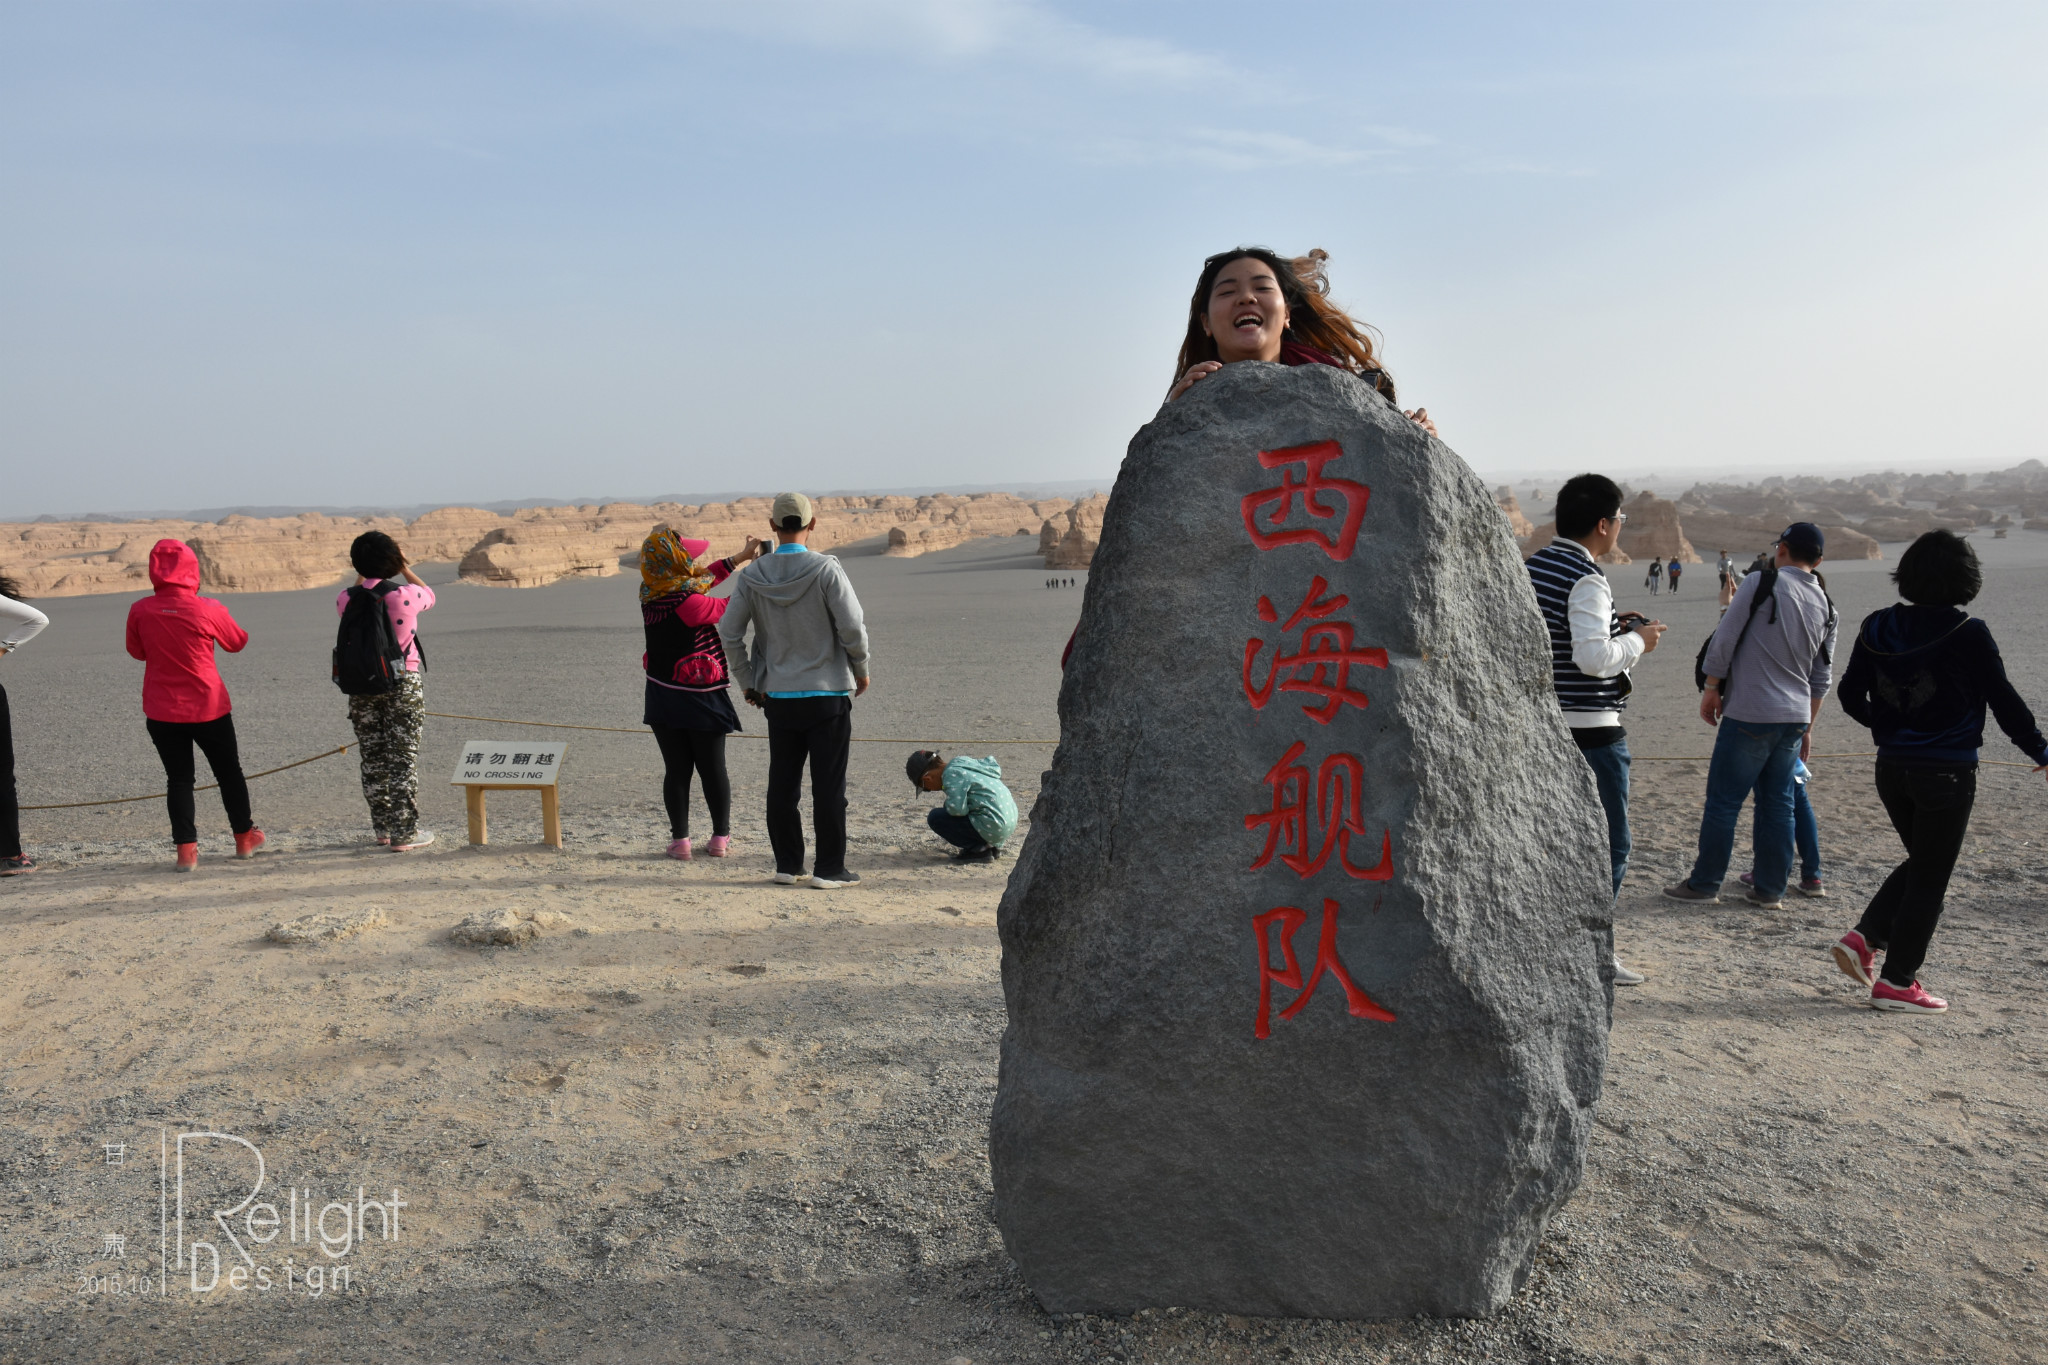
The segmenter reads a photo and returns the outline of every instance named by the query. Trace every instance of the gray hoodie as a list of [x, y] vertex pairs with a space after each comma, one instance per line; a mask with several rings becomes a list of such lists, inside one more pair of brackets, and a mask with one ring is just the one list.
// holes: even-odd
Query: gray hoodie
[[[734, 576], [729, 606], [717, 624], [732, 676], [741, 688], [771, 693], [850, 692], [868, 676], [868, 641], [862, 610], [838, 558], [805, 550], [799, 553], [766, 553]], [[750, 621], [755, 632], [751, 654], [745, 638]]]

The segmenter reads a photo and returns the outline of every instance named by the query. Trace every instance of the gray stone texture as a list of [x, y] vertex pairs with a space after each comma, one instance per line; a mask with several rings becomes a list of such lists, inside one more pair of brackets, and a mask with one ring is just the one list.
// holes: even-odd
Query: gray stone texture
[[[1008, 1017], [991, 1138], [998, 1224], [1023, 1276], [1051, 1311], [1125, 1312], [1148, 1306], [1339, 1318], [1483, 1314], [1502, 1306], [1526, 1272], [1547, 1219], [1577, 1185], [1601, 1080], [1611, 1008], [1611, 927], [1605, 825], [1589, 770], [1564, 730], [1550, 685], [1546, 636], [1506, 522], [1470, 469], [1352, 376], [1330, 367], [1241, 363], [1205, 379], [1136, 435], [1115, 485], [1060, 700], [1062, 738], [998, 916]], [[1350, 557], [1336, 558], [1316, 539], [1259, 548], [1245, 524], [1244, 498], [1309, 476], [1305, 463], [1263, 468], [1258, 453], [1329, 441], [1342, 447], [1322, 473], [1370, 488]], [[1262, 971], [1253, 918], [1287, 906], [1301, 911], [1291, 940], [1304, 984], [1318, 961], [1326, 901], [1336, 902], [1336, 955], [1361, 993], [1357, 1014], [1333, 969], [1291, 1018], [1300, 989], [1272, 980], [1265, 1038], [1256, 1037]], [[1275, 688], [1257, 709], [1246, 685], [1247, 642], [1258, 638], [1249, 688], [1263, 690], [1278, 651], [1385, 649], [1384, 669], [1359, 656], [1342, 681], [1368, 702], [1362, 707], [1314, 693]], [[1298, 494], [1253, 505], [1254, 525], [1336, 538], [1353, 494], [1329, 490], [1317, 520]], [[1286, 630], [1317, 575], [1348, 604]], [[1304, 827], [1281, 827], [1265, 867], [1268, 826], [1246, 820], [1305, 803]], [[1284, 916], [1267, 925], [1270, 973], [1284, 975]], [[1278, 681], [1338, 681], [1329, 660], [1282, 672]], [[1298, 741], [1306, 799], [1281, 760]]]

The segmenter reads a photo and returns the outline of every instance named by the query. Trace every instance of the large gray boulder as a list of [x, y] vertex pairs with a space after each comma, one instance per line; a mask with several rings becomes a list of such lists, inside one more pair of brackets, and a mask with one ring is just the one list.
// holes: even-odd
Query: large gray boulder
[[1611, 924], [1605, 825], [1588, 767], [1566, 735], [1550, 686], [1547, 639], [1507, 524], [1466, 465], [1344, 371], [1247, 363], [1228, 366], [1164, 409], [1132, 442], [1109, 506], [1060, 703], [1062, 738], [998, 916], [1008, 1017], [991, 1140], [999, 1228], [1024, 1277], [1051, 1311], [1124, 1312], [1147, 1306], [1343, 1318], [1484, 1314], [1502, 1305], [1526, 1272], [1547, 1219], [1577, 1185], [1602, 1074], [1611, 1004]]

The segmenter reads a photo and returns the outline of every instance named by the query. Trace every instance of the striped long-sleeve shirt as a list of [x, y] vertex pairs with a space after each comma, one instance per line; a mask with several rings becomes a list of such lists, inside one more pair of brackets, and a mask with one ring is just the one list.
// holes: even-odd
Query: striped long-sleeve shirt
[[1526, 566], [1551, 639], [1553, 679], [1567, 726], [1574, 728], [1618, 727], [1629, 690], [1625, 674], [1644, 653], [1643, 636], [1623, 629], [1614, 611], [1611, 584], [1582, 544], [1561, 536], [1529, 559]]

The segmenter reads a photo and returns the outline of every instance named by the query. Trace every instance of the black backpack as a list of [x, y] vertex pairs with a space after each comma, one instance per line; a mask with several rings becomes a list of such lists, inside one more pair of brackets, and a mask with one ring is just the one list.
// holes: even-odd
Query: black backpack
[[[1752, 570], [1761, 574], [1758, 588], [1752, 599], [1747, 616], [1729, 655], [1731, 673], [1733, 661], [1759, 608], [1769, 599], [1772, 603], [1772, 622], [1778, 618], [1775, 591], [1778, 579], [1778, 567], [1767, 563], [1759, 570]], [[1704, 661], [1716, 632], [1710, 632], [1696, 654], [1694, 671], [1696, 690], [1704, 693], [1706, 680]], [[1836, 615], [1832, 598], [1822, 581], [1822, 592], [1828, 603], [1828, 626], [1832, 626]], [[1823, 662], [1830, 662], [1824, 627], [1821, 655]]]
[[[347, 589], [349, 601], [341, 617], [332, 664], [333, 682], [347, 695], [377, 695], [394, 691], [405, 668], [405, 646], [398, 640], [384, 600], [401, 586], [387, 580], [370, 589], [357, 584]], [[425, 669], [424, 650], [416, 631], [412, 643], [419, 648], [421, 667]]]

